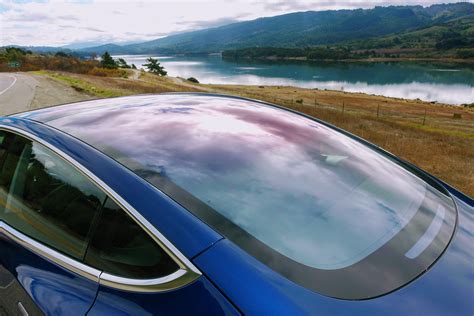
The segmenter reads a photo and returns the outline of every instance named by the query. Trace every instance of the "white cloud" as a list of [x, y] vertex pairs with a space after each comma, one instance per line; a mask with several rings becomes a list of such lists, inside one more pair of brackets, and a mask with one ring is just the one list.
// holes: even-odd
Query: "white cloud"
[[427, 5], [437, 2], [430, 0], [402, 1], [398, 0], [387, 1], [377, 0], [373, 1], [355, 0], [332, 1], [296, 0], [289, 1], [273, 0], [233, 0], [229, 1], [207, 0], [144, 1], [78, 0], [0, 0], [0, 46], [12, 44], [38, 46], [58, 46], [78, 42], [124, 42], [148, 40], [174, 33], [203, 28], [217, 26], [239, 21], [248, 20], [263, 16], [271, 16], [291, 12], [307, 10], [320, 10], [363, 7], [365, 8], [377, 5], [400, 4], [418, 4]]

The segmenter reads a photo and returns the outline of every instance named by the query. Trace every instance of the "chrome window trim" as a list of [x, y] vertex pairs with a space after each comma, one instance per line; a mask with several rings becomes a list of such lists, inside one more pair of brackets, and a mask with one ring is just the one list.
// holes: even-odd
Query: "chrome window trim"
[[31, 238], [10, 226], [6, 223], [0, 220], [0, 233], [4, 234], [9, 239], [31, 251], [45, 258], [58, 264], [64, 268], [95, 282], [99, 282], [101, 271], [86, 265], [59, 252], [50, 248]]
[[171, 274], [163, 277], [152, 279], [138, 279], [126, 278], [115, 275], [96, 269], [74, 259], [68, 257], [38, 242], [18, 231], [12, 228], [6, 223], [0, 220], [0, 232], [4, 233], [13, 240], [40, 255], [75, 273], [97, 282], [102, 285], [124, 290], [138, 292], [158, 292], [176, 289], [186, 285], [192, 282], [201, 276], [201, 272], [164, 236], [135, 209], [109, 186], [99, 178], [66, 153], [42, 139], [31, 133], [18, 128], [6, 125], [0, 123], [0, 129], [9, 132], [16, 134], [31, 140], [37, 142], [46, 147], [71, 164], [102, 190], [108, 197], [113, 199], [124, 211], [127, 215], [135, 221], [173, 260], [180, 268]]

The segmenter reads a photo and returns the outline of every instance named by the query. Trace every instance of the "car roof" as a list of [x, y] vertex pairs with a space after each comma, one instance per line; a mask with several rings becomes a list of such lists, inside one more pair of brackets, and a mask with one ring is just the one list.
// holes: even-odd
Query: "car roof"
[[[425, 253], [423, 246], [409, 256], [418, 257], [420, 251], [425, 254], [413, 265], [397, 242], [408, 239], [415, 245], [418, 228], [427, 226], [431, 217], [415, 216], [422, 209], [426, 209], [430, 216], [445, 219], [439, 243], [446, 246], [454, 229], [455, 209], [446, 191], [434, 187], [399, 163], [357, 139], [326, 124], [278, 107], [258, 101], [218, 95], [177, 93], [173, 94], [147, 95], [89, 101], [23, 113], [19, 117], [42, 122], [77, 138], [106, 154], [170, 197], [214, 229], [269, 266], [301, 285], [332, 297], [355, 299], [379, 296], [405, 284], [427, 269], [445, 248], [437, 248]], [[376, 266], [380, 280], [389, 275], [387, 269], [404, 270], [395, 278], [388, 278], [382, 282], [360, 281], [359, 276], [374, 271]], [[398, 260], [396, 265], [380, 254], [387, 252]], [[330, 275], [332, 284], [316, 282]], [[358, 218], [371, 218], [370, 222], [359, 221]], [[352, 273], [352, 266], [357, 266], [357, 274]]]

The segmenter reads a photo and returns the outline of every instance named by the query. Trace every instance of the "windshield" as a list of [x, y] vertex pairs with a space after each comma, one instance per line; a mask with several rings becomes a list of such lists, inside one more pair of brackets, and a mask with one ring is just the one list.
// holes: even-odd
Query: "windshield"
[[[43, 113], [33, 114], [33, 118], [42, 120], [87, 142], [115, 159], [163, 191], [256, 258], [295, 282], [323, 294], [339, 298], [360, 299], [382, 295], [407, 283], [430, 267], [445, 249], [452, 235], [456, 217], [454, 206], [448, 195], [375, 150], [323, 124], [291, 112], [254, 102], [239, 99], [197, 95], [160, 95], [89, 102], [73, 107], [54, 109], [54, 114]], [[63, 111], [75, 112], [65, 117]]]

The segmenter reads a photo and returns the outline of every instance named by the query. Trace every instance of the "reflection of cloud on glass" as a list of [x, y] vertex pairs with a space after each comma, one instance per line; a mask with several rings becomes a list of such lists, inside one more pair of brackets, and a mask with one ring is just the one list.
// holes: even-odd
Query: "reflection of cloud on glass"
[[[361, 260], [384, 244], [402, 229], [418, 209], [425, 195], [425, 184], [407, 171], [359, 143], [320, 124], [289, 112], [263, 105], [256, 105], [237, 99], [190, 95], [162, 95], [115, 99], [108, 109], [107, 101], [93, 101], [98, 103], [83, 103], [72, 115], [50, 121], [52, 125], [82, 139], [107, 153], [151, 182], [158, 177], [166, 177], [204, 202], [257, 238], [283, 254], [303, 264], [322, 269], [335, 269], [345, 267]], [[346, 157], [336, 163], [328, 162], [327, 156]]]

